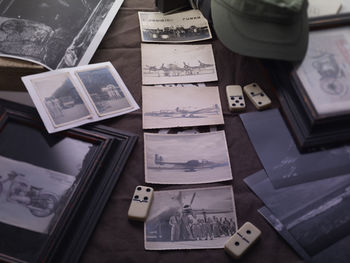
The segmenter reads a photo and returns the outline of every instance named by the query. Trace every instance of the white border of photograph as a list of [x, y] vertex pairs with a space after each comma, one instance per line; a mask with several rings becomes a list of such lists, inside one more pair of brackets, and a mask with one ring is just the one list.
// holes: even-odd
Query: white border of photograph
[[[105, 62], [103, 63], [93, 64], [79, 67], [62, 69], [28, 76], [22, 77], [22, 80], [25, 85], [32, 100], [39, 113], [40, 116], [43, 121], [46, 128], [49, 133], [52, 133], [72, 128], [77, 127], [84, 124], [102, 120], [122, 115], [139, 109], [138, 105], [127, 88], [116, 70], [110, 62]], [[69, 74], [70, 78], [75, 86], [79, 92], [84, 102], [88, 107], [91, 113], [91, 118], [79, 120], [75, 121], [63, 126], [55, 127], [52, 122], [46, 108], [45, 108], [41, 99], [38, 95], [32, 81], [35, 81], [41, 79], [50, 79], [51, 77], [59, 74], [63, 75], [65, 74]], [[98, 67], [108, 67], [113, 76], [125, 95], [128, 99], [131, 106], [122, 111], [114, 112], [110, 114], [102, 116], [98, 116], [93, 104], [90, 100], [88, 95], [75, 74], [76, 71], [83, 71], [97, 68]]]
[[[220, 186], [218, 187], [184, 189], [164, 191], [155, 191], [151, 208], [147, 219], [144, 225], [144, 241], [146, 250], [168, 250], [191, 249], [214, 249], [223, 248], [225, 244], [237, 229], [237, 224], [236, 211], [233, 191], [232, 186]], [[214, 219], [214, 215], [219, 220], [221, 217], [223, 223], [225, 216], [232, 226], [223, 231], [216, 228], [211, 231], [211, 226], [205, 233], [206, 237], [200, 237], [197, 231], [191, 231], [184, 229], [191, 220], [193, 225], [211, 223], [218, 222]], [[178, 211], [180, 214], [180, 224], [178, 224], [180, 231], [175, 226], [172, 230], [169, 223]], [[158, 230], [162, 231], [159, 236]]]
[[180, 127], [189, 127], [209, 125], [219, 125], [224, 123], [218, 87], [217, 86], [211, 87], [173, 87], [151, 86], [142, 86], [142, 97], [143, 101], [142, 105], [143, 119], [143, 129], [169, 128]]
[[187, 11], [166, 15], [160, 12], [138, 12], [138, 16], [140, 24], [141, 37], [143, 42], [153, 42], [176, 43], [182, 43], [199, 41], [213, 38], [212, 37], [208, 22], [199, 10], [192, 9]]
[[208, 183], [221, 181], [232, 180], [232, 174], [225, 133], [224, 131], [219, 131], [215, 132], [190, 134], [164, 134], [144, 133], [145, 180], [147, 183], [164, 184], [185, 184]]
[[218, 80], [214, 56], [212, 46], [211, 44], [192, 45], [146, 44], [141, 44], [142, 76], [142, 83], [145, 85], [160, 84], [183, 83], [193, 83], [214, 81]]
[[[89, 98], [92, 105], [97, 113], [100, 117], [110, 115], [121, 113], [125, 112], [135, 107], [135, 100], [131, 101], [132, 96], [119, 76], [116, 71], [112, 69], [109, 65], [99, 66], [91, 67], [79, 70], [77, 70], [74, 72], [85, 92]], [[126, 100], [128, 106], [123, 107], [118, 109], [104, 112], [102, 112], [100, 107], [97, 105], [97, 101], [94, 100], [87, 87], [85, 82], [79, 74], [82, 73], [94, 71], [101, 69], [106, 69], [112, 78], [114, 83], [110, 83], [105, 87], [107, 88], [108, 86], [112, 88], [111, 92], [113, 96], [118, 95], [118, 97], [123, 96], [119, 99]], [[94, 85], [100, 85], [99, 80], [96, 79]], [[121, 103], [121, 100], [116, 102]], [[103, 78], [106, 80], [108, 77]], [[117, 85], [117, 87], [114, 86]]]

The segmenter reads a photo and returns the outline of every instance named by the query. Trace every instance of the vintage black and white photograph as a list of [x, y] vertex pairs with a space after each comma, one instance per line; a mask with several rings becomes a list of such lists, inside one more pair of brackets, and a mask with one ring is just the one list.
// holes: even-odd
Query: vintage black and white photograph
[[333, 29], [310, 31], [309, 44], [306, 56], [302, 63], [295, 72], [318, 115], [323, 116], [340, 115], [350, 112], [350, 77], [349, 73], [350, 67], [350, 29], [348, 27]]
[[[350, 174], [315, 181], [279, 189], [274, 189], [265, 172], [263, 170], [246, 178], [245, 181], [264, 203], [267, 208], [271, 213], [269, 221], [285, 238], [289, 236], [288, 241], [303, 258], [328, 258], [347, 259], [340, 251], [338, 246], [343, 246], [343, 239], [350, 237], [350, 219], [347, 212], [350, 205]], [[334, 247], [338, 247], [336, 257], [334, 254]], [[328, 260], [327, 262], [331, 262], [335, 260]], [[347, 262], [345, 261], [336, 261], [339, 262]]]
[[166, 14], [159, 12], [138, 12], [142, 41], [145, 42], [161, 42], [178, 43], [191, 42], [209, 39], [212, 38], [208, 22], [199, 10], [192, 9], [188, 11], [173, 13], [175, 14]]
[[35, 0], [27, 0], [24, 2], [20, 0], [2, 0], [0, 4], [0, 55], [5, 56], [23, 59], [38, 63], [50, 69], [70, 67], [87, 64], [90, 60], [124, 0], [61, 0], [57, 1]]
[[45, 108], [47, 114], [55, 127], [57, 127], [91, 117], [91, 114], [86, 104], [69, 74], [64, 73], [62, 74], [51, 75], [50, 77], [32, 80], [32, 83], [37, 94]]
[[158, 44], [141, 44], [142, 68], [142, 82], [144, 85], [153, 84], [184, 83], [193, 83], [200, 82], [217, 81], [217, 74], [213, 52], [211, 44], [191, 45], [180, 45]]
[[75, 177], [40, 167], [27, 163], [0, 156], [0, 164], [1, 168], [0, 175], [0, 222], [40, 233], [49, 234], [53, 229], [60, 216], [60, 212], [64, 208], [70, 197], [70, 189], [74, 183]]
[[232, 175], [226, 140], [224, 131], [217, 132], [190, 134], [160, 134], [144, 133], [145, 151], [145, 181], [148, 183], [171, 184], [185, 184], [206, 183], [229, 180], [232, 180]]
[[278, 109], [273, 109], [260, 112], [241, 114], [240, 116], [251, 141], [274, 187], [279, 188], [334, 176], [346, 174], [350, 171], [350, 146], [347, 145], [336, 148], [307, 153], [300, 153]]
[[125, 85], [123, 81], [118, 73], [110, 62], [92, 64], [78, 67], [63, 69], [22, 77], [22, 80], [49, 133], [56, 132], [76, 127], [84, 124], [118, 116], [139, 109], [138, 105]]
[[143, 110], [143, 128], [146, 129], [162, 128], [181, 127], [212, 125], [218, 125], [224, 123], [220, 101], [218, 87], [187, 87], [185, 88], [179, 87], [144, 86], [142, 88]]
[[36, 92], [50, 119], [54, 127], [58, 127], [64, 125], [91, 117], [91, 114], [79, 91], [68, 73], [61, 74], [57, 74], [44, 78], [33, 79], [32, 83]]
[[133, 107], [129, 101], [129, 94], [125, 95], [125, 86], [122, 82], [117, 80], [113, 74], [109, 66], [104, 66], [92, 69], [88, 69], [83, 71], [77, 71], [76, 74], [81, 82], [87, 93], [98, 115], [101, 116], [125, 111]]
[[147, 219], [144, 225], [145, 237], [145, 250], [197, 249], [222, 248], [229, 238], [236, 232], [237, 226], [236, 213], [232, 186], [223, 186], [219, 187], [201, 188], [164, 191], [158, 191], [154, 192], [154, 199]]

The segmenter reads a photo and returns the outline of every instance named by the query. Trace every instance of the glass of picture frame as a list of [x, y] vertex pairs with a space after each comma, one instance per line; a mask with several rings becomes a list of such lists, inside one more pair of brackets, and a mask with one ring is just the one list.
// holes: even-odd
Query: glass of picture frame
[[51, 135], [47, 133], [35, 109], [30, 107], [6, 101], [0, 99], [0, 162], [1, 166], [0, 177], [0, 231], [1, 235], [0, 250], [0, 261], [11, 262], [77, 262], [117, 181], [137, 139], [135, 134], [122, 131], [103, 126], [87, 126], [69, 130]]
[[310, 29], [308, 50], [303, 61], [299, 63], [267, 60], [263, 61], [281, 106], [281, 110], [301, 151], [309, 151], [316, 150], [322, 147], [329, 147], [350, 141], [350, 55], [350, 13], [314, 18], [309, 20]]

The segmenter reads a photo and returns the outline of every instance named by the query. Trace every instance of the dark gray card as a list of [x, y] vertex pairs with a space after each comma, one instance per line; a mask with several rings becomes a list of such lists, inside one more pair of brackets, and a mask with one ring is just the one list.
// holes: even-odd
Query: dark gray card
[[[334, 245], [339, 248], [344, 246], [344, 239], [350, 240], [350, 215], [348, 212], [350, 208], [350, 175], [347, 175], [324, 179], [279, 189], [274, 189], [266, 173], [262, 170], [248, 177], [244, 180], [248, 186], [252, 189], [265, 204], [270, 212], [268, 213], [264, 209], [259, 211], [300, 255], [305, 259], [309, 257], [318, 258], [338, 258], [343, 259], [344, 253], [335, 253]], [[319, 256], [320, 252], [326, 256]]]
[[297, 148], [291, 135], [278, 109], [274, 109], [261, 112], [256, 112], [241, 114], [240, 116], [252, 143], [274, 187], [279, 188], [338, 175], [350, 173], [350, 147], [347, 146], [316, 152], [301, 154]]

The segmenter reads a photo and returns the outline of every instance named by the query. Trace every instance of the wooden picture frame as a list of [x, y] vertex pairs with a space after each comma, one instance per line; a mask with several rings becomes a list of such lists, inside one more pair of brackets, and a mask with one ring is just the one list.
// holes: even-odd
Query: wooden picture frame
[[[306, 81], [301, 76], [300, 71], [305, 64], [309, 62], [310, 56], [308, 56], [312, 50], [314, 42], [311, 41], [311, 36], [326, 36], [329, 34], [328, 40], [332, 41], [332, 33], [344, 30], [349, 30], [345, 27], [350, 24], [350, 14], [340, 14], [342, 15], [326, 16], [315, 18], [309, 20], [310, 30], [310, 39], [307, 55], [301, 63], [294, 63], [283, 61], [264, 60], [263, 63], [268, 72], [273, 89], [275, 90], [281, 106], [281, 110], [298, 146], [301, 151], [311, 151], [325, 147], [331, 147], [348, 142], [350, 142], [350, 85], [346, 84], [340, 88], [335, 86], [334, 81], [329, 85], [330, 93], [337, 91], [339, 100], [344, 100], [344, 93], [348, 97], [340, 105], [336, 111], [336, 104], [329, 103], [325, 106], [321, 105], [318, 94], [316, 94], [305, 85]], [[334, 54], [328, 55], [328, 60], [319, 62], [327, 64], [328, 68], [324, 69], [320, 69], [321, 65], [315, 66], [313, 74], [303, 74], [311, 79], [315, 84], [318, 80], [320, 85], [312, 85], [309, 87], [321, 89], [321, 80], [325, 81], [326, 77], [335, 79], [336, 78], [342, 78], [343, 83], [348, 82], [350, 76], [334, 77], [336, 71], [343, 70], [335, 64]], [[326, 44], [320, 41], [320, 46], [325, 45], [323, 51], [326, 55], [327, 48]], [[317, 75], [319, 75], [317, 80], [311, 78]], [[312, 58], [322, 59], [321, 55]], [[350, 33], [346, 40], [350, 41]], [[322, 79], [322, 73], [327, 76]], [[343, 94], [340, 94], [340, 89], [342, 89]]]
[[[5, 224], [0, 214], [0, 229], [2, 241], [0, 245], [0, 261], [11, 262], [77, 262], [101, 214], [106, 203], [116, 184], [137, 140], [137, 135], [103, 126], [87, 126], [49, 135], [34, 108], [6, 101], [0, 99], [0, 155], [3, 160], [39, 170], [44, 169], [60, 179], [74, 176], [73, 184], [60, 197], [53, 216], [50, 222], [50, 231], [43, 233], [27, 226], [23, 223], [18, 224], [9, 220]], [[41, 202], [28, 204], [9, 197], [13, 184], [6, 173], [3, 166], [0, 181], [3, 190], [0, 194], [4, 203], [17, 213], [24, 213], [34, 221], [36, 217], [27, 211], [34, 207], [39, 210], [47, 207]], [[29, 196], [28, 191], [23, 191], [22, 195], [32, 200], [41, 196], [32, 192]], [[30, 175], [23, 175], [30, 179]], [[20, 168], [9, 167], [15, 170]]]

